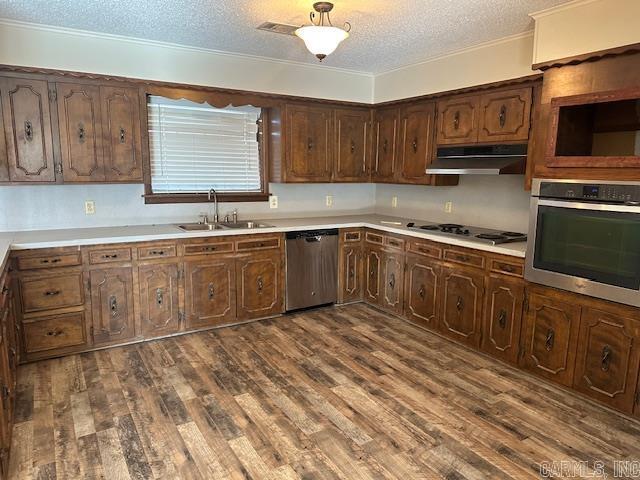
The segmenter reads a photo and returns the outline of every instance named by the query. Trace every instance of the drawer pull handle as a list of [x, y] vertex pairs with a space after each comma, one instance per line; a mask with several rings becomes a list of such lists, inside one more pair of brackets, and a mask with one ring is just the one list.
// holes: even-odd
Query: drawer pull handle
[[308, 138], [307, 145], [308, 152], [309, 150], [310, 152], [313, 148], [314, 144], [312, 138]]
[[506, 117], [507, 109], [506, 105], [502, 105], [500, 109], [499, 116], [499, 123], [501, 128], [504, 128], [506, 121]]
[[372, 279], [374, 277], [375, 273], [375, 269], [372, 268], [370, 271], [369, 275]]
[[209, 252], [215, 251], [217, 248], [218, 247], [208, 246], [206, 247], [204, 247], [203, 250]]
[[385, 154], [389, 153], [388, 152], [388, 140], [386, 139], [384, 139], [382, 149]]
[[418, 141], [415, 137], [412, 143], [412, 147], [414, 154], [417, 153], [418, 147]]
[[101, 257], [104, 259], [114, 259], [118, 258], [118, 254], [106, 254]]
[[353, 268], [350, 268], [349, 271], [349, 278], [353, 278], [355, 276], [355, 272]]
[[455, 130], [458, 130], [460, 125], [460, 112], [458, 111], [456, 111], [454, 115], [453, 126]]
[[109, 308], [111, 312], [111, 316], [115, 318], [116, 317], [118, 316], [118, 304], [117, 297], [112, 295], [109, 299]]
[[156, 291], [156, 302], [158, 306], [162, 306], [164, 301], [164, 293], [162, 289], [160, 288], [159, 287]]
[[395, 287], [395, 274], [393, 273], [392, 272], [390, 276], [389, 287], [393, 290]]
[[421, 285], [419, 290], [418, 293], [419, 297], [423, 300], [425, 299], [425, 293], [426, 295], [425, 286], [423, 285]]
[[264, 286], [263, 282], [262, 277], [258, 277], [257, 282], [257, 289], [258, 293], [262, 293]]
[[119, 132], [119, 140], [121, 144], [124, 144], [126, 140], [125, 137], [125, 129], [122, 127], [120, 127]]
[[602, 350], [601, 359], [601, 369], [606, 372], [609, 370], [611, 361], [612, 353], [613, 353], [611, 348], [607, 345], [605, 345]]
[[54, 331], [49, 331], [45, 334], [48, 336], [52, 337], [56, 337], [63, 334], [64, 332], [60, 330], [52, 330]]
[[59, 290], [54, 290], [50, 291], [46, 291], [44, 294], [46, 296], [56, 296], [60, 294], [62, 292]]
[[354, 142], [352, 139], [350, 146], [350, 150], [351, 154], [354, 154], [356, 149], [356, 147]]
[[462, 297], [458, 296], [456, 304], [456, 308], [458, 312], [461, 312], [464, 308], [464, 301]]
[[210, 301], [213, 301], [215, 296], [215, 288], [213, 283], [209, 283], [208, 288], [208, 297]]
[[507, 312], [503, 309], [501, 309], [498, 316], [498, 324], [503, 331], [506, 328], [506, 324]]
[[25, 139], [30, 142], [33, 140], [33, 135], [34, 135], [32, 122], [28, 121], [24, 121], [24, 131]]
[[59, 258], [55, 258], [53, 259], [45, 259], [41, 260], [42, 265], [43, 264], [47, 264], [51, 263], [53, 264], [61, 262], [61, 259]]
[[79, 123], [78, 130], [78, 140], [80, 144], [83, 144], [85, 141], [85, 129], [83, 124], [81, 123]]
[[553, 329], [549, 329], [547, 333], [547, 334], [545, 342], [545, 349], [550, 352], [553, 348], [555, 340], [555, 333]]
[[502, 264], [500, 265], [500, 269], [504, 271], [509, 273], [513, 273], [514, 271], [514, 267], [510, 265]]
[[165, 254], [164, 250], [153, 250], [149, 252], [151, 254], [149, 255], [161, 256]]

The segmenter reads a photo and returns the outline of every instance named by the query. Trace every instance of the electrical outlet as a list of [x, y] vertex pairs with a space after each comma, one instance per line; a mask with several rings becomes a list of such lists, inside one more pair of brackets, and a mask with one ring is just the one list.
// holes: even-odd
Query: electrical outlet
[[93, 201], [87, 200], [89, 201], [85, 201], [85, 214], [87, 215], [91, 215], [95, 214], [96, 210], [95, 209], [95, 202]]
[[453, 205], [451, 201], [446, 201], [445, 204], [444, 209], [445, 213], [452, 213]]
[[397, 196], [393, 196], [391, 202], [392, 209], [393, 208], [397, 208], [398, 204], [398, 198]]
[[277, 209], [278, 207], [278, 197], [274, 195], [273, 195], [269, 197], [269, 205], [271, 209]]
[[326, 198], [326, 206], [328, 207], [332, 207], [333, 205], [333, 196], [331, 195], [327, 195]]

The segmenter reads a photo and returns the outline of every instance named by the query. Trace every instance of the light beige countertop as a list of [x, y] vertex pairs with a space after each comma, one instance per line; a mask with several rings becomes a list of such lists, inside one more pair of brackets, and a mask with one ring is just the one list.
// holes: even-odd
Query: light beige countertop
[[143, 225], [129, 226], [27, 231], [0, 233], [0, 258], [3, 264], [11, 250], [121, 243], [171, 239], [281, 232], [333, 228], [366, 227], [457, 246], [524, 258], [526, 249], [526, 242], [509, 243], [498, 245], [493, 245], [474, 242], [464, 238], [447, 237], [427, 232], [418, 231], [407, 228], [406, 224], [411, 221], [421, 222], [417, 220], [371, 214], [342, 216], [281, 219], [268, 219], [263, 222], [274, 227], [247, 229], [225, 229], [210, 231], [184, 232], [175, 225]]

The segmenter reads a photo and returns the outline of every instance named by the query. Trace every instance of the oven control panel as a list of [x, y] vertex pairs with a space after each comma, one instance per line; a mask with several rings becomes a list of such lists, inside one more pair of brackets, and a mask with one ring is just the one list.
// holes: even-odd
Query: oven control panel
[[609, 184], [562, 182], [541, 182], [539, 197], [583, 201], [594, 201], [610, 203], [640, 203], [640, 184]]

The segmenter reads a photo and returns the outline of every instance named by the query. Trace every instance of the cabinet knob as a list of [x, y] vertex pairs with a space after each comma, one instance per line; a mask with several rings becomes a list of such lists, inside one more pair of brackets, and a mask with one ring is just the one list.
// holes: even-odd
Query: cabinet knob
[[506, 117], [507, 109], [506, 105], [502, 105], [500, 109], [499, 116], [499, 123], [501, 128], [504, 128], [506, 121]]
[[456, 111], [454, 115], [453, 126], [455, 130], [458, 130], [460, 125], [460, 112], [458, 111]]
[[56, 296], [60, 294], [62, 292], [59, 290], [50, 290], [52, 291], [47, 291], [43, 294], [46, 296]]
[[117, 317], [118, 315], [118, 306], [117, 297], [113, 294], [109, 299], [108, 305], [111, 312], [111, 316], [113, 317]]
[[79, 123], [78, 130], [78, 139], [80, 144], [83, 144], [85, 141], [85, 129], [83, 124], [81, 123]]
[[425, 293], [426, 295], [425, 286], [423, 285], [421, 285], [419, 290], [418, 293], [419, 297], [423, 300], [425, 299]]
[[384, 139], [382, 149], [385, 154], [389, 153], [388, 152], [388, 140], [386, 139]]
[[506, 328], [506, 324], [507, 312], [503, 309], [501, 309], [498, 316], [498, 324], [502, 330]]
[[548, 329], [548, 330], [545, 342], [545, 349], [550, 352], [553, 348], [555, 340], [555, 333], [553, 329]]
[[354, 142], [352, 139], [350, 146], [350, 148], [351, 154], [355, 153], [356, 147]]
[[263, 288], [264, 286], [263, 282], [262, 277], [258, 277], [257, 282], [257, 289], [258, 293], [262, 293]]
[[395, 274], [393, 273], [391, 273], [389, 283], [389, 287], [393, 290], [395, 287]]
[[418, 147], [418, 141], [415, 137], [412, 143], [412, 147], [414, 154], [417, 153]]
[[27, 120], [27, 121], [24, 122], [24, 135], [26, 140], [30, 142], [33, 140], [33, 126], [31, 122]]
[[162, 306], [164, 301], [164, 293], [162, 289], [160, 288], [159, 287], [156, 291], [156, 302], [158, 306]]
[[601, 369], [606, 372], [609, 370], [611, 361], [612, 354], [612, 350], [610, 346], [606, 345], [605, 345], [602, 350], [601, 359]]
[[464, 308], [464, 301], [462, 297], [458, 296], [456, 304], [456, 308], [458, 312], [461, 312]]
[[119, 132], [119, 140], [121, 144], [124, 144], [126, 141], [125, 135], [126, 133], [125, 129], [122, 127], [120, 127]]
[[307, 145], [308, 152], [312, 150], [314, 145], [313, 142], [312, 138], [308, 138]]
[[215, 294], [215, 288], [213, 283], [209, 283], [208, 288], [208, 298], [210, 301], [214, 300]]

